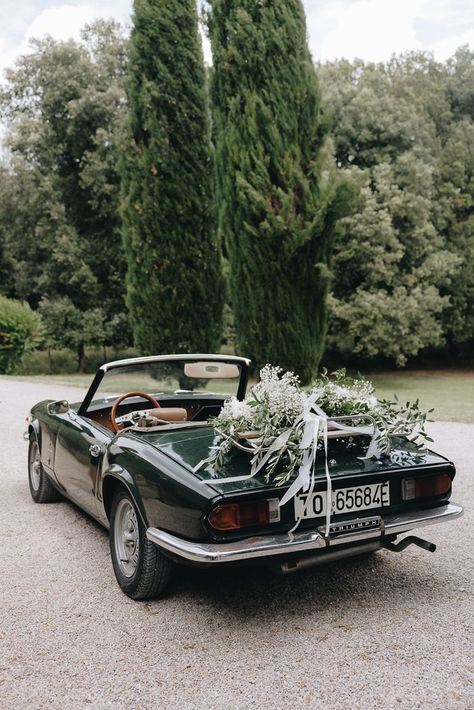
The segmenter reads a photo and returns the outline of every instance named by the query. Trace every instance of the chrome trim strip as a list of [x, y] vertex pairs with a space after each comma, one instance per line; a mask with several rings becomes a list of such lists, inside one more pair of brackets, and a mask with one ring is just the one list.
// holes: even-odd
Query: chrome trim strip
[[386, 534], [400, 534], [416, 528], [437, 524], [463, 516], [463, 507], [455, 503], [450, 502], [444, 506], [423, 511], [418, 511], [390, 516], [385, 519]]
[[[325, 539], [317, 530], [251, 537], [237, 542], [219, 543], [202, 543], [185, 540], [157, 528], [147, 528], [147, 539], [167, 551], [192, 562], [205, 563], [214, 563], [242, 561], [283, 554], [298, 553], [327, 548]], [[449, 503], [437, 508], [424, 511], [408, 512], [403, 514], [387, 516], [383, 519], [386, 535], [400, 534], [424, 526], [442, 523], [461, 516], [464, 508], [454, 503]], [[341, 534], [331, 539], [329, 547], [350, 543], [369, 541], [377, 538], [381, 540], [381, 531], [377, 529]]]

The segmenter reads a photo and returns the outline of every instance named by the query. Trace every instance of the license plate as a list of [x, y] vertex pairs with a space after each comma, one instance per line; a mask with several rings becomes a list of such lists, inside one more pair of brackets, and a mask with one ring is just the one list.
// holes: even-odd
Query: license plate
[[[331, 514], [336, 515], [372, 509], [388, 507], [390, 502], [389, 482], [332, 490], [332, 497]], [[308, 503], [308, 494], [302, 494], [295, 497], [295, 515], [296, 519], [321, 517], [326, 515], [326, 491], [313, 493]]]

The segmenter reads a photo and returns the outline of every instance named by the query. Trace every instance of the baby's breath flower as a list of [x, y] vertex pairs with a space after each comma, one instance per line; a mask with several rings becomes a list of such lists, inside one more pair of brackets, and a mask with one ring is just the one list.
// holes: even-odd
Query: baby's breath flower
[[246, 398], [242, 402], [233, 397], [225, 402], [219, 414], [213, 421], [216, 429], [221, 435], [221, 440], [209, 462], [217, 468], [222, 465], [239, 437], [249, 432], [256, 432], [259, 439], [254, 439], [252, 464], [258, 465], [269, 448], [284, 431], [290, 432], [285, 447], [274, 451], [266, 464], [265, 475], [266, 480], [272, 479], [278, 484], [285, 484], [301, 466], [303, 454], [301, 446], [302, 427], [297, 426], [302, 414], [307, 411], [309, 398], [313, 398], [328, 418], [347, 415], [369, 415], [377, 424], [379, 445], [383, 453], [389, 454], [394, 436], [418, 436], [427, 438], [423, 428], [427, 415], [420, 411], [417, 403], [402, 408], [397, 402], [377, 401], [372, 383], [362, 378], [354, 379], [347, 376], [345, 370], [339, 370], [329, 377], [324, 371], [308, 394], [302, 389], [298, 376], [291, 372], [285, 372], [280, 368], [268, 364], [261, 370], [259, 382], [251, 388]]

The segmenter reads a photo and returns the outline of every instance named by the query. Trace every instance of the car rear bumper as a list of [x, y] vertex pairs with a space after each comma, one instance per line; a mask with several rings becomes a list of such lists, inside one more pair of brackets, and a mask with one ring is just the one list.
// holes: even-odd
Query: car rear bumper
[[[167, 552], [188, 562], [202, 564], [241, 562], [262, 558], [299, 553], [318, 552], [325, 555], [329, 549], [342, 545], [359, 545], [370, 544], [375, 549], [382, 547], [383, 539], [388, 536], [392, 537], [415, 529], [448, 521], [461, 516], [463, 512], [462, 506], [453, 503], [447, 504], [427, 510], [403, 513], [396, 515], [388, 515], [380, 519], [380, 525], [376, 527], [362, 527], [337, 533], [326, 539], [322, 528], [307, 531], [250, 537], [239, 541], [224, 543], [203, 543], [186, 540], [156, 528], [147, 528], [147, 538]], [[337, 523], [339, 528], [350, 528], [356, 521], [348, 520], [346, 524]], [[373, 516], [370, 521], [380, 516]]]

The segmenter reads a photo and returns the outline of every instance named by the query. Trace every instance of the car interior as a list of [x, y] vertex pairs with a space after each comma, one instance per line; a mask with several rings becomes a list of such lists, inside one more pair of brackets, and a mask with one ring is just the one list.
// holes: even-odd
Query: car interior
[[[87, 409], [86, 417], [114, 433], [130, 426], [141, 428], [160, 427], [168, 425], [181, 426], [189, 422], [205, 424], [210, 418], [218, 414], [225, 400], [234, 393], [240, 381], [241, 371], [239, 366], [231, 362], [219, 361], [196, 361], [186, 362], [181, 361], [170, 364], [166, 364], [147, 370], [118, 368], [108, 379], [106, 373]], [[126, 389], [122, 394], [112, 395], [106, 391], [115, 392], [119, 389]], [[126, 386], [139, 385], [134, 390], [127, 391]], [[173, 391], [156, 391], [156, 387], [171, 389]], [[230, 392], [210, 391], [228, 388]]]
[[98, 402], [88, 410], [87, 417], [114, 433], [128, 426], [148, 427], [183, 422], [207, 422], [209, 418], [218, 414], [226, 397], [218, 395], [191, 400], [175, 397], [156, 395], [156, 400], [158, 407], [153, 407], [147, 399], [137, 396], [130, 398], [117, 408], [115, 420], [117, 429], [115, 428], [112, 419], [113, 402], [104, 403], [102, 407]]

